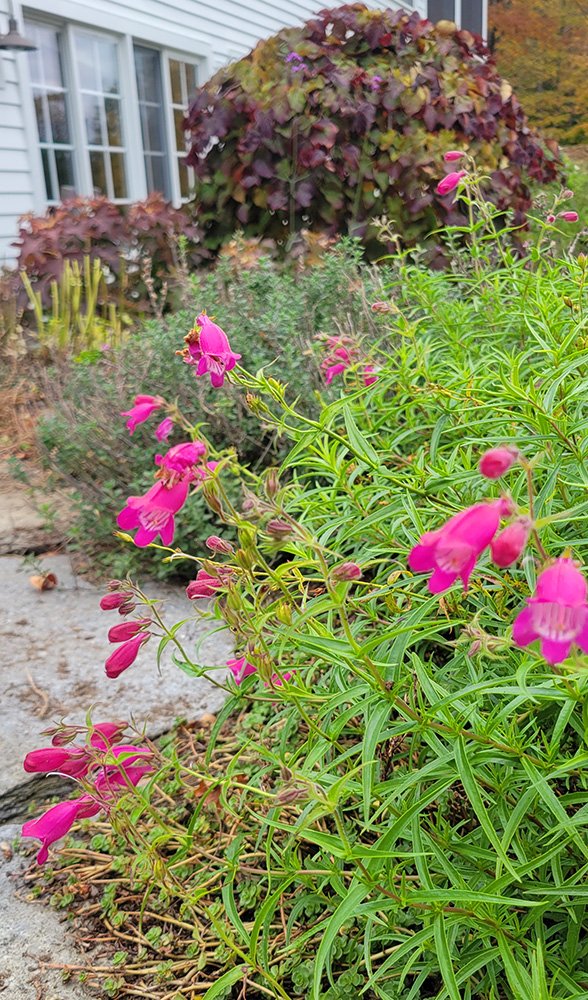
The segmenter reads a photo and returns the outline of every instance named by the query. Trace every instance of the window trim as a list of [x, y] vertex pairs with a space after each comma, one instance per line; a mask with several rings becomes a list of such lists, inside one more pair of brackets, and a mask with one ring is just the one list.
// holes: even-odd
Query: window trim
[[172, 200], [175, 207], [180, 207], [188, 201], [182, 197], [179, 172], [179, 163], [180, 155], [177, 150], [173, 109], [174, 102], [171, 87], [170, 59], [186, 63], [190, 63], [196, 67], [197, 83], [200, 75], [199, 71], [201, 64], [197, 57], [193, 57], [172, 49], [163, 49], [161, 53], [162, 63], [162, 76], [165, 113], [166, 133], [170, 162], [173, 166], [171, 170], [171, 188]]

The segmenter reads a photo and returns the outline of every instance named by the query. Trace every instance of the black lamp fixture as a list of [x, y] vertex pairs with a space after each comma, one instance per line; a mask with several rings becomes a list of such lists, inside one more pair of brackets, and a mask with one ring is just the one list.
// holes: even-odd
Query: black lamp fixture
[[18, 30], [18, 25], [16, 19], [10, 15], [8, 25], [8, 33], [0, 35], [0, 50], [10, 50], [20, 52], [33, 51], [38, 48], [34, 43], [21, 35]]

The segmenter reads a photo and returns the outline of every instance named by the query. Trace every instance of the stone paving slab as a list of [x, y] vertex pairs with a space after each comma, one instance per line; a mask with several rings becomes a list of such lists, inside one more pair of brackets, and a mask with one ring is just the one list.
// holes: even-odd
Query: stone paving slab
[[[106, 678], [103, 662], [112, 650], [106, 638], [109, 627], [123, 620], [116, 612], [102, 612], [98, 604], [103, 591], [74, 575], [67, 556], [52, 556], [42, 559], [43, 567], [54, 572], [59, 580], [56, 589], [39, 592], [29, 582], [30, 573], [19, 556], [1, 556], [0, 565], [0, 799], [28, 778], [21, 768], [25, 753], [47, 742], [40, 732], [58, 719], [81, 725], [89, 708], [95, 721], [131, 718], [153, 737], [169, 729], [177, 717], [193, 719], [206, 712], [216, 712], [222, 703], [222, 693], [205, 679], [189, 677], [171, 662], [171, 643], [163, 655], [160, 674], [156, 665], [156, 639], [144, 645], [136, 662], [117, 679]], [[168, 624], [191, 617], [178, 635], [199, 663], [222, 666], [231, 654], [230, 634], [226, 631], [212, 632], [215, 624], [202, 619], [181, 588], [154, 583], [142, 586], [148, 596], [165, 598], [162, 614]]]
[[39, 901], [30, 901], [28, 888], [20, 876], [30, 862], [10, 850], [11, 843], [18, 833], [19, 824], [0, 826], [0, 952], [0, 1000], [86, 1000], [99, 994], [73, 980], [64, 984], [60, 970], [47, 968], [47, 964], [83, 964], [86, 959], [75, 947], [66, 923], [53, 908]]

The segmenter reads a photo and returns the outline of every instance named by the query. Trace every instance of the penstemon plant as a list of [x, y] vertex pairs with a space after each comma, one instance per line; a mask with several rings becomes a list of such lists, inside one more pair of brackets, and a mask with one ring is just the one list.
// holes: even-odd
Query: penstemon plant
[[[395, 350], [331, 338], [319, 343], [325, 381], [341, 380], [342, 394], [311, 417], [289, 400], [287, 387], [264, 372], [248, 373], [223, 330], [201, 313], [180, 356], [221, 391], [226, 378], [239, 387], [262, 425], [288, 438], [292, 446], [281, 468], [256, 475], [231, 451], [217, 452], [173, 401], [142, 395], [127, 412], [129, 431], [158, 412], [157, 440], [182, 432], [186, 438], [156, 457], [156, 483], [143, 497], [130, 497], [117, 519], [121, 537], [132, 544], [158, 546], [164, 559], [194, 561], [194, 577], [185, 591], [195, 613], [220, 618], [235, 636], [235, 655], [219, 675], [187, 650], [157, 603], [130, 580], [112, 581], [100, 604], [125, 620], [111, 627], [107, 675], [117, 677], [132, 666], [143, 643], [173, 644], [175, 661], [187, 674], [207, 676], [228, 694], [206, 746], [183, 758], [140, 739], [121, 748], [122, 724], [114, 724], [105, 744], [98, 725], [58, 763], [52, 751], [38, 751], [38, 769], [67, 772], [84, 787], [78, 805], [25, 825], [24, 835], [42, 836], [44, 848], [97, 806], [107, 811], [131, 854], [149, 859], [150, 885], [178, 907], [181, 920], [213, 926], [225, 950], [211, 957], [215, 980], [206, 997], [229, 996], [239, 987], [275, 997], [484, 1000], [577, 998], [588, 996], [586, 743], [588, 608], [586, 578], [586, 416], [585, 259], [557, 255], [552, 233], [562, 193], [525, 258], [513, 253], [498, 209], [483, 203], [473, 163], [440, 181], [441, 195], [463, 197], [471, 207], [471, 226], [448, 233], [457, 242], [450, 274], [433, 274], [401, 252], [395, 257], [396, 280], [374, 310], [390, 314]], [[205, 540], [211, 557], [198, 559], [173, 547], [175, 519], [197, 489], [218, 517], [219, 533]], [[219, 841], [210, 841], [203, 805], [166, 817], [155, 790], [173, 779], [177, 797], [196, 783], [219, 794]], [[244, 734], [233, 759], [214, 767], [215, 742], [228, 727]], [[243, 485], [238, 507], [226, 485], [234, 477]], [[158, 833], [150, 842], [143, 827], [154, 816]]]

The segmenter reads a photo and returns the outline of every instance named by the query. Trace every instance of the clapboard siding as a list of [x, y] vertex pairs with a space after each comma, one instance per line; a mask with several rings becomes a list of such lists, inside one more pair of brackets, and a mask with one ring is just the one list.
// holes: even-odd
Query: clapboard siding
[[[14, 0], [17, 17], [22, 25], [22, 17], [55, 19], [123, 35], [200, 58], [203, 77], [246, 53], [260, 40], [276, 32], [282, 27], [299, 23], [327, 6], [337, 6], [336, 0], [221, 0], [30, 0], [21, 4]], [[27, 68], [27, 56], [1, 52], [2, 70], [0, 93], [0, 265], [15, 257], [10, 244], [17, 229], [17, 217], [24, 212], [42, 210], [44, 204], [43, 185]], [[427, 0], [407, 0], [402, 6], [425, 16]], [[10, 0], [0, 0], [0, 31], [6, 30]], [[396, 5], [393, 0], [371, 0], [370, 6], [381, 9]]]

